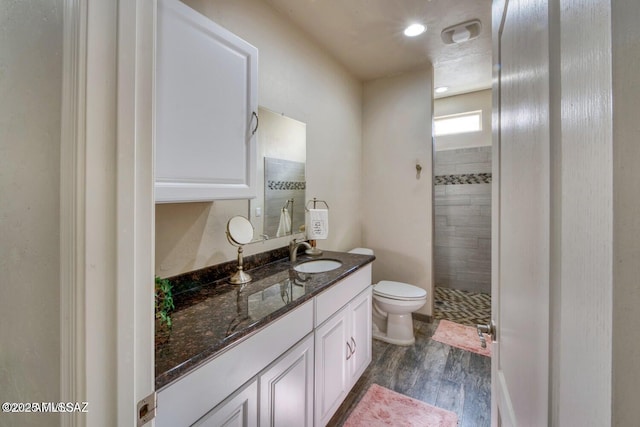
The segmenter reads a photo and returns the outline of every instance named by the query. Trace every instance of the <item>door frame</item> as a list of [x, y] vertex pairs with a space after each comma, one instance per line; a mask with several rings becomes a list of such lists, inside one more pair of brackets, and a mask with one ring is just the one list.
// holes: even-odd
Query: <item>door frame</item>
[[92, 0], [63, 0], [63, 91], [61, 147], [60, 218], [61, 236], [60, 255], [61, 401], [90, 402], [87, 415], [62, 414], [61, 424], [65, 426], [108, 425], [135, 425], [137, 418], [137, 402], [154, 391], [154, 234], [153, 123], [153, 58], [155, 3], [143, 0], [108, 2]]
[[[505, 21], [508, 0], [494, 0], [492, 6], [492, 134], [492, 255], [491, 289], [492, 299], [491, 317], [496, 325], [500, 325], [499, 311], [497, 307], [499, 306], [500, 272], [500, 148], [500, 37]], [[499, 355], [498, 346], [492, 346], [491, 371], [491, 427], [500, 427], [497, 383], [499, 379], [497, 374], [499, 365], [498, 361]], [[499, 339], [499, 329], [496, 333], [496, 340]]]

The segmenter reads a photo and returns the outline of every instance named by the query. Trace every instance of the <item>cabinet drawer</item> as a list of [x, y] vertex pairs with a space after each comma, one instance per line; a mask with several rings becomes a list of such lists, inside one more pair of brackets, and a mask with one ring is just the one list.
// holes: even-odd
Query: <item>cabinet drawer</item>
[[372, 265], [368, 264], [341, 281], [320, 294], [315, 298], [316, 306], [316, 310], [315, 325], [317, 326], [321, 324], [366, 288], [371, 285]]
[[190, 425], [222, 401], [305, 336], [313, 330], [313, 301], [307, 302], [213, 359], [162, 390], [158, 394], [158, 412], [156, 424], [159, 427], [171, 427], [181, 425]]

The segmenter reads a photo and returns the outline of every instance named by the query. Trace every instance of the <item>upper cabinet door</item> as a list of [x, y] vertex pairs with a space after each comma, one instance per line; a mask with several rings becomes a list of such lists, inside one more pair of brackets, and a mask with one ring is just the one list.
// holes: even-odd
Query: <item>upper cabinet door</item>
[[257, 49], [227, 30], [177, 0], [159, 0], [158, 5], [155, 56], [155, 174], [156, 178], [155, 191], [156, 202], [182, 202], [253, 198], [256, 194], [256, 142], [255, 131], [258, 125], [257, 110]]

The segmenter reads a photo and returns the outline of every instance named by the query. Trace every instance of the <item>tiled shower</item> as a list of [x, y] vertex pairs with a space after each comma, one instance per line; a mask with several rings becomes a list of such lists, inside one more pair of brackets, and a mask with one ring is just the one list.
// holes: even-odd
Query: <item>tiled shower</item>
[[438, 151], [435, 154], [435, 192], [435, 278], [437, 287], [447, 288], [491, 294], [491, 146]]

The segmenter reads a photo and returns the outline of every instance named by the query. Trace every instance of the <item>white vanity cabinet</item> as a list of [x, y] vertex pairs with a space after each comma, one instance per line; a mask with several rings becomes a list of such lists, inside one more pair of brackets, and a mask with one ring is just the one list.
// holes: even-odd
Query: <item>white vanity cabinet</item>
[[309, 335], [279, 358], [246, 385], [226, 399], [195, 423], [194, 427], [313, 427], [314, 341], [313, 333]]
[[352, 355], [349, 360], [349, 378], [350, 388], [355, 384], [368, 366], [372, 359], [372, 289], [368, 289], [363, 292], [350, 303], [348, 311], [351, 323], [351, 331], [350, 340], [353, 346]]
[[254, 379], [247, 385], [235, 393], [204, 416], [193, 425], [193, 427], [258, 427], [258, 393], [257, 380]]
[[158, 392], [156, 427], [190, 426], [297, 427], [325, 426], [371, 360], [371, 264], [368, 264], [309, 300]]
[[260, 427], [313, 427], [314, 389], [314, 338], [311, 334], [283, 356], [259, 376], [260, 416]]
[[347, 395], [349, 388], [349, 369], [348, 362], [350, 357], [349, 338], [349, 318], [347, 308], [344, 308], [316, 330], [316, 358], [317, 362], [315, 376], [316, 381], [315, 426], [325, 426]]
[[[271, 381], [275, 389], [273, 400], [279, 402], [283, 401], [285, 393], [302, 396], [308, 393], [308, 378], [302, 379], [299, 368], [299, 362], [312, 363], [313, 355], [307, 355], [304, 343], [313, 337], [313, 301], [310, 300], [209, 361], [160, 390], [157, 397], [156, 427], [166, 427], [189, 426], [197, 422], [207, 425], [208, 420], [226, 420], [235, 426], [234, 422], [247, 422], [247, 425], [254, 425], [251, 416], [254, 405], [263, 400], [259, 386], [254, 396], [247, 384]], [[275, 371], [288, 372], [283, 366], [288, 364], [297, 371], [280, 383]], [[240, 396], [235, 400], [234, 395]], [[273, 414], [276, 418], [281, 415]]]
[[219, 199], [248, 199], [256, 196], [256, 166], [257, 156], [255, 131], [258, 125], [257, 108], [257, 49], [178, 0], [158, 0], [155, 57], [155, 198], [158, 203], [169, 202], [209, 201]]
[[[316, 323], [323, 322], [315, 330], [316, 369], [315, 374], [315, 426], [325, 426], [337, 410], [355, 383], [371, 361], [371, 329], [372, 325], [371, 310], [372, 291], [370, 286], [371, 280], [371, 267], [367, 266], [355, 273], [316, 298]], [[344, 301], [340, 296], [351, 296], [357, 292], [361, 292], [347, 300], [347, 304], [336, 312], [332, 308]], [[323, 317], [331, 314], [328, 320]]]

